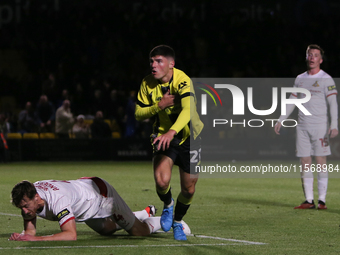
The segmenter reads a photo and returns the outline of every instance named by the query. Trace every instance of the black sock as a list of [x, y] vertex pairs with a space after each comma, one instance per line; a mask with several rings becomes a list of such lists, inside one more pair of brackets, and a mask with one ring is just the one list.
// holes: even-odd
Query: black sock
[[171, 202], [172, 196], [171, 191], [171, 187], [168, 192], [165, 194], [158, 193], [160, 192], [157, 189], [157, 193], [161, 201], [163, 201], [165, 205], [169, 205]]
[[177, 199], [175, 210], [175, 214], [174, 219], [176, 221], [181, 221], [184, 216], [189, 208], [190, 207], [190, 203], [189, 205], [186, 205], [182, 203]]

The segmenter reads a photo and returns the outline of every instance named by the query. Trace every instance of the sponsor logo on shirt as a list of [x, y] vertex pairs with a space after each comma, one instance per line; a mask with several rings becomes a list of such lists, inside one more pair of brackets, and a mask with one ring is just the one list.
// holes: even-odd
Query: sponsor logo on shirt
[[65, 209], [63, 210], [57, 214], [57, 217], [58, 221], [59, 221], [65, 217], [66, 216], [70, 214], [69, 210], [67, 209]]
[[187, 82], [185, 81], [183, 82], [178, 85], [178, 89], [180, 90], [184, 88], [186, 85], [187, 87]]
[[335, 90], [336, 88], [336, 86], [334, 85], [330, 86], [328, 86], [328, 91]]
[[54, 191], [59, 190], [59, 188], [48, 182], [39, 182], [33, 185], [38, 189], [41, 189], [45, 191], [49, 190], [47, 189], [52, 189]]
[[317, 81], [311, 86], [315, 87], [319, 87], [318, 81]]

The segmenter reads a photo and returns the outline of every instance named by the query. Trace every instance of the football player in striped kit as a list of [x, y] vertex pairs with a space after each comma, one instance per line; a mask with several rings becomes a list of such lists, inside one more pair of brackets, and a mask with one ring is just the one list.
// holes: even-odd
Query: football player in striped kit
[[[195, 186], [199, 176], [189, 170], [200, 164], [201, 147], [200, 136], [203, 126], [196, 109], [196, 99], [191, 79], [182, 71], [174, 67], [175, 65], [175, 53], [173, 49], [166, 45], [159, 45], [152, 49], [149, 55], [150, 62], [151, 74], [145, 77], [143, 80], [138, 93], [135, 114], [136, 119], [140, 121], [153, 117], [155, 118], [152, 140], [154, 151], [153, 161], [154, 177], [156, 184], [156, 190], [160, 200], [164, 202], [164, 206], [161, 218], [161, 223], [162, 229], [166, 232], [173, 228], [173, 231], [175, 240], [187, 240], [186, 236], [182, 229], [181, 221], [191, 204], [195, 191]], [[170, 182], [173, 165], [179, 166], [181, 190], [177, 198], [176, 204], [174, 209], [175, 202], [172, 196]]]

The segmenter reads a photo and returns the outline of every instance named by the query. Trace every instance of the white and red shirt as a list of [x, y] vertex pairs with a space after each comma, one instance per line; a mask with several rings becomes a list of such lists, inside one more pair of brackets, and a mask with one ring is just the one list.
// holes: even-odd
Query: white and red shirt
[[[327, 108], [328, 103], [330, 106], [331, 124], [331, 128], [337, 128], [337, 120], [338, 116], [337, 109], [337, 103], [336, 99], [337, 91], [334, 80], [333, 81], [332, 77], [322, 70], [321, 70], [316, 74], [310, 76], [307, 71], [297, 76], [295, 82], [294, 87], [307, 89], [311, 94], [311, 99], [302, 105], [312, 114], [310, 115], [305, 115], [300, 109], [298, 115], [298, 127], [303, 129], [307, 128], [311, 128], [316, 129], [320, 126], [328, 125], [328, 118]], [[280, 116], [279, 122], [286, 119], [291, 113], [296, 105], [287, 105], [287, 114]], [[304, 98], [306, 94], [300, 93], [292, 93], [290, 98]], [[335, 94], [335, 97], [329, 98], [329, 97]]]
[[[60, 226], [73, 219], [78, 222], [85, 221], [96, 216], [99, 210], [103, 199], [105, 199], [100, 188], [90, 179], [80, 179], [76, 180], [64, 181], [47, 180], [39, 181], [34, 183], [38, 194], [45, 202], [43, 210], [39, 213], [37, 215], [48, 220], [58, 221]], [[107, 215], [100, 215], [103, 216], [110, 216], [110, 211], [109, 209]], [[104, 193], [106, 186], [103, 186]], [[100, 183], [102, 180], [98, 178]]]

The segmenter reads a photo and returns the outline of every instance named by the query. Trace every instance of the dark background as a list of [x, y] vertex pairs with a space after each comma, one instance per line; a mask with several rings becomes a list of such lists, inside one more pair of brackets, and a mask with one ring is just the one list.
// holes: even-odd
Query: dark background
[[149, 73], [148, 53], [156, 44], [169, 44], [175, 49], [177, 56], [176, 67], [183, 69], [190, 77], [294, 77], [305, 70], [304, 56], [307, 45], [313, 43], [321, 45], [326, 52], [325, 63], [321, 66], [332, 76], [338, 78], [340, 54], [338, 54], [340, 25], [339, 18], [340, 3], [333, 1], [310, 0], [288, 1], [145, 1], [37, 0], [33, 1], [23, 0], [9, 1], [1, 0], [0, 8], [0, 95], [14, 95], [18, 100], [18, 105], [22, 108], [27, 100], [36, 101], [41, 94], [42, 83], [47, 79], [50, 72], [55, 73], [59, 90], [66, 88], [74, 93], [76, 84], [80, 82], [87, 92], [91, 90], [90, 82], [93, 78], [100, 89], [103, 80], [108, 79], [114, 88], [126, 91], [138, 90], [142, 78]]

